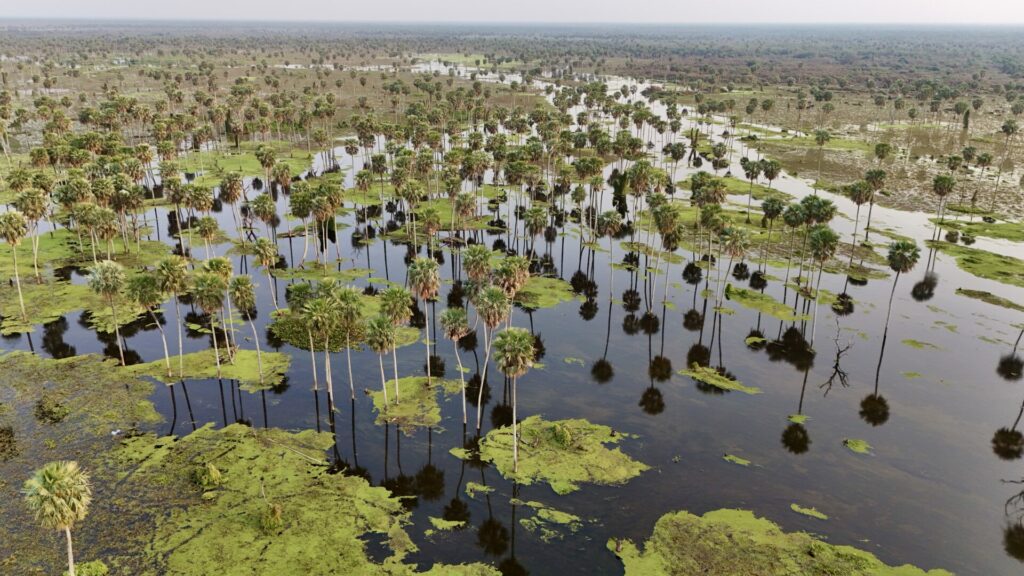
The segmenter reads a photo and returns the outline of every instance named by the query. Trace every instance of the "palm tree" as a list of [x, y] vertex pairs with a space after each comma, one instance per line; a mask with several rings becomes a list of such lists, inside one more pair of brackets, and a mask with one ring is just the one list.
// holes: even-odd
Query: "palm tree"
[[188, 289], [188, 261], [183, 257], [174, 255], [166, 258], [158, 262], [155, 273], [161, 292], [171, 294], [175, 305], [178, 337], [179, 378], [183, 378], [183, 319], [180, 308], [179, 295], [184, 294]]
[[518, 471], [518, 430], [517, 407], [517, 380], [529, 370], [535, 358], [534, 337], [529, 331], [521, 328], [508, 328], [499, 333], [495, 341], [495, 351], [497, 364], [504, 374], [512, 380], [512, 405], [513, 451], [514, 471]]
[[763, 166], [759, 161], [751, 161], [745, 157], [742, 158], [740, 163], [745, 175], [749, 182], [748, 193], [748, 201], [746, 213], [746, 223], [750, 224], [750, 211], [752, 199], [752, 188], [755, 182], [762, 172]]
[[160, 320], [156, 314], [156, 309], [166, 297], [166, 293], [162, 291], [159, 277], [153, 272], [143, 272], [128, 279], [126, 293], [129, 299], [145, 309], [149, 313], [161, 336], [168, 378], [173, 374], [170, 359], [166, 335]]
[[939, 228], [944, 220], [944, 209], [946, 196], [952, 192], [955, 185], [955, 180], [951, 175], [941, 174], [935, 176], [933, 180], [933, 192], [939, 198], [939, 202], [937, 212], [938, 221], [935, 228], [934, 238], [938, 236]]
[[359, 292], [350, 285], [333, 291], [333, 297], [338, 323], [338, 328], [345, 336], [346, 355], [348, 374], [350, 386], [350, 398], [354, 400], [355, 396], [354, 387], [354, 380], [352, 370], [351, 350], [353, 345], [353, 341], [357, 341], [361, 338], [364, 325], [362, 321], [362, 305]]
[[193, 274], [192, 281], [192, 293], [196, 302], [203, 311], [210, 316], [210, 326], [215, 355], [216, 370], [218, 379], [221, 379], [221, 366], [216, 328], [217, 323], [217, 315], [221, 312], [224, 302], [224, 296], [227, 284], [224, 278], [215, 272], [198, 271]]
[[850, 259], [848, 267], [852, 267], [852, 262], [856, 246], [857, 229], [859, 224], [859, 215], [860, 209], [863, 203], [867, 202], [873, 198], [873, 193], [872, 188], [866, 180], [860, 180], [846, 187], [846, 195], [856, 204], [855, 219], [855, 223], [851, 241], [851, 248]]
[[765, 245], [762, 269], [767, 266], [767, 260], [770, 253], [771, 245], [771, 237], [775, 220], [782, 215], [786, 207], [785, 201], [777, 197], [769, 197], [762, 202], [762, 210], [764, 217], [768, 222], [768, 233]]
[[495, 286], [489, 286], [478, 293], [474, 304], [479, 318], [484, 321], [485, 345], [485, 360], [481, 376], [477, 405], [477, 431], [481, 431], [483, 395], [490, 356], [494, 329], [508, 318], [511, 310], [511, 300], [505, 291]]
[[28, 229], [28, 223], [26, 218], [20, 211], [14, 210], [10, 210], [0, 215], [0, 235], [10, 244], [12, 256], [14, 264], [14, 276], [20, 305], [22, 320], [28, 322], [20, 281], [17, 258], [17, 248], [27, 233]]
[[230, 278], [228, 289], [231, 301], [247, 321], [249, 323], [256, 348], [260, 382], [261, 386], [264, 381], [260, 343], [260, 338], [253, 320], [256, 309], [255, 283], [249, 275], [241, 275]]
[[71, 532], [76, 522], [82, 521], [86, 517], [92, 498], [92, 493], [88, 475], [75, 461], [58, 461], [49, 463], [34, 472], [32, 476], [25, 482], [21, 491], [28, 507], [33, 513], [37, 522], [44, 528], [62, 531], [66, 538], [68, 562], [68, 575], [75, 576], [75, 566]]
[[121, 265], [111, 260], [106, 260], [100, 262], [91, 269], [88, 284], [93, 291], [106, 299], [111, 309], [114, 329], [119, 352], [121, 365], [125, 365], [124, 354], [120, 336], [115, 300], [120, 295], [125, 283], [125, 271]]
[[824, 146], [832, 139], [830, 134], [827, 130], [819, 129], [814, 131], [814, 140], [819, 149], [818, 162], [817, 173], [818, 171], [817, 180], [814, 185], [814, 193], [817, 194], [817, 190], [821, 179], [821, 165], [824, 153]]
[[913, 241], [901, 240], [892, 243], [889, 247], [887, 257], [888, 263], [890, 267], [896, 274], [894, 278], [893, 284], [888, 305], [887, 317], [885, 327], [885, 331], [887, 332], [891, 311], [893, 299], [898, 281], [901, 274], [911, 271], [917, 263], [920, 255], [920, 250]]
[[431, 385], [430, 339], [429, 332], [430, 325], [429, 316], [429, 301], [437, 297], [440, 285], [440, 281], [437, 262], [429, 258], [416, 258], [408, 268], [408, 281], [414, 293], [423, 301], [425, 318], [424, 333], [424, 343], [426, 347], [427, 356], [426, 360], [427, 384]]
[[622, 219], [620, 213], [614, 210], [610, 210], [604, 212], [599, 215], [597, 223], [598, 232], [608, 238], [609, 244], [609, 300], [613, 299], [614, 293], [613, 285], [614, 277], [614, 247], [613, 240], [615, 235], [619, 233], [622, 225]]
[[[872, 214], [875, 201], [875, 195], [879, 193], [885, 184], [886, 172], [881, 169], [871, 169], [866, 172], [865, 176], [865, 180], [870, 188], [869, 209], [865, 230], [865, 241], [868, 241]], [[878, 150], [876, 145], [876, 156]]]
[[463, 421], [464, 427], [467, 423], [467, 415], [465, 391], [465, 381], [462, 362], [459, 350], [458, 341], [469, 333], [468, 316], [464, 308], [448, 308], [441, 314], [440, 319], [443, 331], [446, 337], [453, 341], [453, 345], [457, 361], [461, 384], [460, 389], [462, 399]]
[[819, 270], [815, 288], [814, 297], [815, 304], [812, 322], [811, 346], [813, 349], [818, 305], [820, 298], [820, 285], [823, 273], [823, 265], [835, 254], [840, 237], [827, 225], [821, 224], [811, 230], [809, 241], [813, 259], [818, 262]]
[[[382, 292], [380, 296], [381, 308], [381, 314], [390, 320], [396, 328], [408, 322], [411, 316], [410, 304], [412, 299], [411, 293], [403, 287], [390, 287]], [[397, 339], [394, 338], [392, 348], [393, 370], [394, 371], [396, 404], [400, 403], [398, 383], [397, 356]]]
[[395, 326], [390, 319], [382, 315], [379, 315], [368, 322], [366, 329], [366, 338], [368, 346], [378, 354], [381, 379], [384, 402], [386, 408], [388, 404], [388, 399], [383, 360], [384, 355], [395, 346], [396, 342]]
[[270, 290], [275, 308], [278, 309], [278, 300], [272, 271], [278, 260], [279, 255], [276, 243], [270, 241], [262, 238], [257, 238], [254, 244], [254, 253], [258, 262], [265, 269], [270, 285]]
[[49, 198], [45, 192], [36, 188], [32, 188], [19, 193], [14, 202], [14, 207], [24, 215], [32, 233], [31, 242], [33, 253], [33, 268], [37, 282], [41, 282], [38, 264], [38, 253], [39, 243], [38, 226], [40, 221], [46, 216], [49, 206]]
[[229, 172], [222, 180], [220, 186], [220, 198], [222, 202], [231, 206], [231, 211], [234, 224], [240, 241], [245, 244], [246, 238], [241, 229], [237, 203], [244, 197], [244, 181], [242, 175], [237, 172]]
[[329, 405], [333, 408], [333, 381], [330, 360], [330, 338], [338, 326], [338, 317], [334, 303], [334, 299], [330, 294], [330, 287], [321, 291], [324, 295], [311, 299], [305, 302], [302, 307], [302, 315], [311, 337], [311, 353], [312, 349], [312, 335], [316, 335], [318, 340], [323, 344], [325, 378], [327, 386]]

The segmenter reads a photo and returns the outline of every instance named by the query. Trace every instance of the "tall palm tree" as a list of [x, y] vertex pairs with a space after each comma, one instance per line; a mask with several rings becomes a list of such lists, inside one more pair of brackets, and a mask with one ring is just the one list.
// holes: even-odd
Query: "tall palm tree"
[[318, 341], [323, 344], [325, 379], [327, 386], [329, 405], [333, 408], [333, 381], [330, 360], [330, 338], [338, 326], [338, 317], [333, 299], [328, 290], [320, 290], [324, 294], [304, 302], [302, 309], [302, 315], [311, 335], [316, 335]]
[[145, 309], [150, 315], [161, 336], [168, 378], [173, 374], [166, 335], [160, 320], [156, 314], [156, 308], [166, 299], [166, 294], [161, 288], [160, 280], [156, 274], [151, 272], [142, 272], [128, 279], [126, 293], [129, 299]]
[[453, 341], [453, 345], [457, 361], [461, 384], [460, 389], [462, 400], [463, 421], [464, 427], [467, 423], [467, 415], [465, 389], [465, 381], [462, 363], [458, 344], [459, 340], [469, 333], [468, 317], [464, 308], [447, 308], [440, 316], [440, 320], [444, 334], [449, 339]]
[[18, 295], [22, 321], [28, 322], [20, 281], [17, 258], [17, 248], [27, 233], [28, 229], [28, 223], [26, 218], [20, 211], [14, 210], [10, 210], [0, 215], [0, 235], [10, 244], [12, 256], [14, 264], [14, 277]]
[[49, 463], [37, 470], [33, 474], [24, 484], [21, 491], [28, 507], [33, 513], [37, 522], [44, 528], [61, 531], [65, 534], [68, 562], [68, 575], [76, 576], [71, 531], [75, 524], [86, 517], [92, 498], [92, 493], [88, 475], [75, 461], [58, 461]]
[[912, 241], [906, 240], [900, 240], [890, 244], [887, 256], [887, 260], [890, 267], [896, 274], [895, 275], [888, 305], [885, 329], [886, 333], [889, 324], [893, 299], [898, 281], [901, 274], [906, 273], [912, 270], [919, 259], [920, 251], [916, 244]]
[[848, 267], [852, 267], [852, 262], [856, 246], [857, 231], [859, 223], [859, 215], [862, 204], [874, 198], [872, 188], [868, 182], [864, 180], [860, 180], [846, 187], [846, 194], [856, 206], [854, 228], [851, 240], [851, 252]]
[[813, 187], [815, 195], [817, 194], [818, 187], [821, 180], [821, 166], [824, 153], [824, 146], [832, 139], [830, 134], [827, 130], [819, 129], [814, 131], [814, 140], [819, 149], [817, 172], [817, 179]]
[[[412, 315], [410, 307], [412, 296], [408, 290], [402, 287], [391, 287], [380, 293], [381, 314], [390, 320], [396, 328], [408, 322]], [[398, 379], [397, 358], [397, 339], [394, 338], [392, 348], [393, 370], [394, 371], [396, 404], [400, 403]]]
[[100, 262], [91, 269], [88, 283], [92, 291], [105, 298], [111, 309], [114, 329], [119, 352], [121, 365], [126, 365], [120, 336], [116, 305], [116, 300], [120, 295], [125, 285], [125, 271], [121, 265], [111, 260], [106, 260]]
[[240, 225], [241, 219], [238, 212], [238, 202], [244, 197], [244, 181], [242, 175], [237, 172], [229, 172], [222, 180], [220, 186], [220, 198], [222, 202], [231, 206], [231, 212], [234, 225], [240, 241], [244, 245], [246, 241], [246, 236], [242, 231]]
[[37, 188], [30, 188], [19, 193], [14, 202], [14, 207], [24, 215], [29, 225], [30, 236], [33, 253], [33, 268], [37, 282], [41, 282], [41, 276], [39, 271], [38, 260], [39, 239], [38, 230], [39, 222], [46, 217], [49, 207], [49, 197], [45, 192]]
[[233, 332], [233, 311], [231, 303], [229, 289], [230, 281], [233, 275], [233, 267], [231, 262], [228, 258], [222, 257], [213, 257], [203, 262], [202, 267], [203, 271], [215, 273], [222, 278], [224, 289], [224, 296], [223, 301], [226, 314], [222, 328], [222, 332], [225, 338], [229, 360], [233, 365], [234, 361], [234, 351], [232, 345], [235, 339]]
[[241, 275], [230, 278], [228, 289], [231, 301], [250, 325], [251, 330], [257, 353], [257, 359], [260, 383], [262, 385], [264, 381], [264, 377], [260, 344], [260, 339], [253, 319], [256, 311], [256, 297], [255, 290], [256, 286], [252, 278], [247, 275]]
[[[873, 208], [876, 194], [880, 193], [885, 184], [886, 177], [887, 175], [885, 171], [880, 169], [872, 169], [867, 171], [864, 179], [870, 188], [870, 195], [868, 200], [869, 208], [867, 220], [865, 228], [865, 241], [868, 241]], [[877, 145], [876, 147], [876, 155], [877, 153]]]
[[429, 301], [437, 297], [440, 285], [440, 280], [437, 262], [430, 258], [416, 258], [409, 267], [408, 273], [409, 284], [417, 297], [423, 301], [425, 318], [424, 333], [424, 341], [427, 355], [426, 359], [427, 383], [430, 387], [432, 377], [431, 370], [430, 337], [429, 332], [430, 326], [429, 313], [430, 305]]
[[477, 431], [481, 431], [482, 421], [482, 413], [483, 395], [493, 339], [493, 330], [510, 316], [511, 308], [511, 300], [505, 291], [495, 286], [489, 286], [479, 292], [474, 303], [478, 317], [484, 322], [485, 344], [485, 360], [481, 376], [477, 405]]
[[813, 258], [818, 264], [819, 268], [814, 295], [814, 310], [812, 322], [811, 343], [812, 349], [814, 344], [817, 311], [820, 298], [820, 285], [823, 274], [823, 266], [829, 259], [833, 257], [838, 247], [839, 235], [825, 224], [818, 224], [810, 233], [810, 247]]
[[366, 328], [366, 339], [368, 346], [378, 354], [383, 395], [385, 407], [389, 406], [383, 360], [384, 355], [395, 346], [396, 340], [395, 327], [389, 318], [382, 315], [378, 315], [369, 321]]
[[768, 222], [768, 233], [764, 249], [762, 269], [767, 266], [767, 260], [770, 253], [771, 245], [771, 237], [773, 229], [774, 221], [782, 215], [786, 207], [785, 201], [777, 197], [769, 197], [762, 202], [762, 210], [764, 217]]
[[953, 192], [955, 181], [951, 175], [941, 174], [935, 176], [933, 180], [933, 192], [939, 199], [937, 211], [938, 222], [936, 224], [935, 231], [933, 238], [938, 237], [939, 230], [941, 225], [944, 221], [944, 216], [945, 200], [948, 195]]
[[507, 328], [497, 335], [495, 342], [496, 361], [500, 370], [512, 380], [512, 415], [513, 437], [513, 453], [514, 471], [518, 472], [518, 430], [517, 407], [517, 384], [518, 378], [525, 374], [532, 365], [535, 357], [534, 339], [530, 332], [521, 328]]
[[219, 347], [216, 329], [217, 323], [217, 317], [221, 312], [224, 302], [224, 296], [227, 284], [223, 277], [217, 273], [204, 271], [198, 271], [193, 274], [191, 291], [196, 302], [205, 313], [210, 316], [210, 326], [215, 355], [216, 371], [219, 380], [222, 376]]
[[355, 398], [351, 353], [354, 341], [358, 342], [362, 336], [364, 325], [362, 318], [362, 305], [359, 291], [349, 285], [335, 290], [333, 294], [334, 303], [338, 321], [338, 328], [345, 336], [346, 356], [351, 399]]
[[175, 305], [178, 337], [179, 378], [183, 378], [183, 319], [180, 307], [179, 296], [189, 290], [188, 275], [188, 262], [184, 257], [174, 255], [161, 260], [157, 265], [155, 273], [161, 291], [171, 295]]
[[276, 243], [262, 238], [257, 238], [254, 243], [254, 253], [258, 262], [265, 269], [270, 286], [270, 290], [274, 304], [275, 309], [279, 309], [277, 293], [272, 271], [277, 263], [279, 257], [278, 250]]
[[622, 219], [620, 213], [614, 210], [609, 210], [600, 214], [597, 221], [598, 233], [607, 237], [609, 244], [609, 300], [613, 299], [614, 293], [613, 285], [614, 277], [614, 236], [618, 234], [621, 229], [622, 223]]

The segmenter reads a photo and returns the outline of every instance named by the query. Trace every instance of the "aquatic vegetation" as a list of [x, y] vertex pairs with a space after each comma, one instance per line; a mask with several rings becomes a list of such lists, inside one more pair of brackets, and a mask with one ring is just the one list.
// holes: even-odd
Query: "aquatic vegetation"
[[961, 288], [957, 288], [956, 294], [979, 300], [992, 305], [998, 306], [1019, 312], [1024, 312], [1024, 306], [1006, 298], [999, 296], [987, 291], [969, 289]]
[[[990, 223], [983, 220], [978, 220], [973, 222], [946, 220], [941, 223], [943, 228], [974, 236], [980, 236], [1017, 242], [1024, 242], [1024, 223], [1018, 222], [994, 222]], [[932, 223], [937, 223], [939, 219], [931, 218]]]
[[571, 286], [567, 281], [557, 278], [552, 278], [537, 276], [531, 276], [522, 289], [516, 293], [515, 302], [523, 307], [535, 310], [539, 309], [552, 308], [560, 304], [582, 298], [574, 294]]
[[[487, 494], [493, 492], [494, 488], [471, 481], [466, 483], [465, 492], [468, 497], [475, 499], [478, 494]], [[461, 459], [465, 459], [469, 457], [467, 453], [456, 454], [453, 449], [452, 453]]]
[[[155, 518], [156, 527], [145, 554], [164, 574], [193, 574], [195, 566], [224, 575], [258, 572], [320, 574], [355, 573], [363, 574], [414, 573], [414, 566], [403, 564], [404, 557], [417, 549], [402, 527], [408, 516], [400, 500], [383, 488], [370, 486], [363, 478], [331, 473], [322, 453], [334, 442], [329, 434], [306, 431], [295, 433], [279, 430], [260, 430], [236, 424], [216, 431], [209, 425], [179, 439], [144, 436], [128, 439], [114, 455], [124, 472], [122, 480], [130, 486], [146, 485], [167, 495], [167, 508]], [[195, 488], [190, 475], [197, 463], [214, 463], [222, 474], [221, 484], [209, 491]], [[384, 537], [391, 554], [378, 564], [367, 555], [363, 538], [370, 533]], [[480, 565], [434, 567], [441, 572], [453, 574], [491, 574], [495, 571]], [[268, 506], [274, 506], [280, 518], [275, 530], [268, 534], [262, 519]], [[331, 521], [341, 515], [345, 522]], [[325, 555], [320, 552], [329, 549], [335, 553]]]
[[959, 267], [969, 273], [979, 277], [1019, 287], [1024, 287], [1024, 261], [1013, 257], [997, 254], [983, 250], [942, 241], [930, 241], [926, 244], [954, 257]]
[[843, 445], [852, 452], [859, 454], [867, 454], [871, 453], [872, 447], [867, 441], [860, 439], [848, 439], [843, 439]]
[[927, 342], [914, 339], [905, 339], [900, 342], [909, 347], [919, 350], [939, 350], [940, 348], [933, 344]]
[[[445, 387], [442, 379], [434, 378], [429, 387], [427, 377], [405, 377], [398, 380], [397, 387], [401, 401], [396, 403], [393, 396], [385, 407], [384, 393], [381, 389], [370, 392], [377, 414], [376, 423], [381, 424], [386, 422], [396, 424], [404, 431], [411, 433], [415, 428], [435, 426], [442, 420], [437, 398], [438, 390]], [[388, 390], [396, 390], [395, 380], [388, 380], [387, 384]]]
[[792, 307], [780, 302], [771, 296], [763, 293], [743, 288], [736, 288], [729, 284], [725, 288], [725, 298], [749, 309], [755, 310], [784, 321], [798, 321], [811, 319], [807, 314], [797, 314]]
[[809, 419], [808, 415], [800, 414], [794, 414], [787, 417], [788, 421], [794, 424], [799, 424], [801, 425], [806, 423]]
[[760, 394], [761, 392], [760, 388], [747, 386], [736, 380], [727, 377], [719, 373], [717, 369], [704, 366], [695, 363], [690, 367], [692, 368], [678, 371], [679, 375], [689, 376], [695, 380], [726, 391], [736, 391], [751, 395]]
[[921, 373], [912, 371], [905, 371], [900, 373], [908, 380], [914, 380], [922, 378], [923, 376]]
[[430, 516], [429, 520], [434, 530], [441, 531], [449, 531], [464, 528], [467, 523], [463, 520], [444, 520], [446, 519]]
[[[226, 352], [222, 351], [221, 366], [221, 375], [224, 379], [240, 381], [244, 389], [251, 390], [269, 389], [279, 384], [287, 372], [291, 362], [291, 356], [285, 353], [269, 352], [262, 352], [263, 377], [261, 381], [256, 350], [239, 349], [234, 351], [234, 362], [229, 362]], [[181, 357], [171, 356], [171, 364], [174, 369], [174, 375], [168, 378], [164, 358], [147, 363], [124, 367], [125, 371], [135, 376], [147, 376], [170, 385], [178, 382], [177, 371], [179, 360], [183, 361], [183, 374], [185, 379], [212, 379], [217, 377], [216, 367], [213, 349], [186, 354]]]
[[577, 532], [582, 525], [581, 519], [576, 515], [559, 510], [537, 501], [525, 501], [513, 499], [512, 504], [524, 506], [534, 511], [534, 515], [518, 519], [520, 524], [529, 531], [545, 542], [564, 539], [566, 529], [571, 533]]
[[512, 443], [512, 428], [505, 427], [492, 430], [480, 441], [480, 459], [493, 463], [504, 477], [524, 485], [547, 483], [556, 494], [565, 494], [579, 490], [581, 482], [608, 485], [623, 484], [650, 467], [634, 460], [617, 448], [609, 449], [605, 444], [616, 444], [631, 436], [582, 419], [548, 421], [534, 414], [520, 423], [520, 443], [518, 472], [513, 472]]
[[804, 507], [792, 502], [790, 506], [791, 510], [799, 514], [821, 520], [828, 520], [829, 517], [825, 514], [812, 507]]
[[626, 576], [647, 576], [697, 574], [720, 576], [739, 574], [756, 574], [768, 576], [780, 576], [792, 574], [841, 574], [851, 576], [952, 576], [948, 571], [938, 569], [927, 571], [908, 565], [895, 567], [887, 566], [871, 553], [848, 546], [829, 544], [803, 532], [785, 533], [777, 524], [744, 510], [720, 509], [697, 516], [683, 511], [666, 514], [656, 522], [653, 534], [641, 550], [629, 540], [610, 539], [606, 546], [623, 561]]
[[751, 465], [751, 461], [747, 459], [731, 454], [726, 454], [722, 456], [724, 461], [744, 467], [748, 467]]

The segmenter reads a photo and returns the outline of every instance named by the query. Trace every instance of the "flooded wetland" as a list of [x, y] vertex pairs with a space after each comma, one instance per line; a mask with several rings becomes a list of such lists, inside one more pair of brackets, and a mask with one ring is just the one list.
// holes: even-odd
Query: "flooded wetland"
[[[833, 64], [778, 56], [774, 81], [757, 67], [726, 62], [717, 81], [685, 47], [686, 32], [638, 31], [647, 51], [581, 29], [596, 51], [637, 50], [601, 60], [570, 52], [558, 59], [558, 30], [542, 30], [532, 48], [525, 33], [501, 29], [449, 45], [440, 30], [375, 39], [357, 29], [274, 30], [265, 47], [247, 40], [243, 24], [196, 38], [173, 26], [167, 36], [97, 24], [45, 31], [14, 24], [1, 42], [0, 198], [0, 574], [54, 574], [66, 569], [71, 539], [79, 574], [894, 574], [1017, 574], [1024, 561], [1024, 234], [1017, 120], [1024, 92], [1013, 72], [989, 65], [990, 77], [896, 78], [900, 71], [876, 70], [863, 87], [827, 81]], [[88, 513], [55, 525], [53, 478], [75, 470], [38, 470], [55, 461], [75, 461], [89, 477]], [[908, 30], [909, 58], [928, 59], [929, 39]], [[81, 41], [82, 54], [60, 59], [54, 39]], [[821, 44], [837, 50], [858, 36], [851, 32]], [[707, 40], [730, 45], [731, 33], [718, 30]], [[971, 31], [979, 50], [993, 49], [979, 32]]]

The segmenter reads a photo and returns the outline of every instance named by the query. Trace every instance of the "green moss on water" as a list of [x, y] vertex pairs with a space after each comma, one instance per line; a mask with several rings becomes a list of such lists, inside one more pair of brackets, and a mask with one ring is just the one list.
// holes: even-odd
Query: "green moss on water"
[[828, 520], [829, 517], [825, 514], [812, 507], [804, 507], [792, 502], [790, 508], [793, 512], [820, 520]]
[[751, 346], [767, 342], [766, 338], [756, 336], [752, 336], [746, 338], [744, 342], [747, 346]]
[[395, 380], [387, 381], [388, 403], [385, 407], [383, 392], [379, 386], [370, 393], [377, 415], [376, 424], [395, 423], [404, 431], [411, 433], [415, 428], [436, 426], [442, 420], [437, 397], [439, 389], [444, 387], [444, 380], [434, 377], [430, 386], [427, 385], [427, 377], [423, 377], [407, 377], [398, 379], [399, 401], [396, 403], [395, 390]]
[[[942, 224], [942, 228], [972, 235], [1019, 242], [1024, 241], [1024, 223], [1018, 222], [997, 222], [989, 223], [979, 219], [973, 222], [957, 221], [945, 219]], [[930, 222], [937, 223], [938, 218], [932, 218]]]
[[722, 375], [715, 368], [702, 366], [695, 363], [688, 369], [677, 372], [681, 375], [688, 376], [699, 382], [727, 391], [736, 391], [752, 395], [761, 393], [760, 389], [756, 387], [745, 386], [738, 381]]
[[859, 454], [871, 454], [872, 447], [867, 441], [860, 439], [852, 439], [848, 438], [843, 440], [843, 445], [852, 452]]
[[943, 241], [928, 241], [927, 246], [935, 248], [955, 258], [958, 266], [965, 271], [979, 277], [1019, 287], [1024, 287], [1024, 260], [964, 246]]
[[723, 454], [723, 460], [730, 463], [745, 467], [749, 467], [751, 465], [751, 461], [747, 459], [731, 454]]
[[545, 542], [550, 542], [563, 539], [567, 532], [576, 533], [582, 525], [581, 519], [577, 516], [554, 508], [540, 502], [532, 501], [522, 501], [514, 498], [511, 503], [533, 509], [534, 515], [519, 519], [520, 524], [529, 531]]
[[[228, 380], [238, 380], [245, 389], [253, 390], [268, 389], [280, 384], [287, 372], [292, 358], [287, 353], [269, 352], [263, 351], [262, 356], [263, 377], [261, 382], [256, 350], [242, 349], [235, 350], [233, 363], [228, 360], [227, 353], [221, 349], [221, 377]], [[210, 349], [182, 355], [184, 378], [192, 380], [217, 378], [214, 350]], [[147, 376], [168, 384], [173, 384], [178, 381], [179, 355], [171, 356], [172, 376], [168, 376], [165, 361], [162, 357], [151, 362], [125, 367], [125, 371], [136, 376]]]
[[747, 308], [760, 312], [781, 320], [790, 322], [810, 319], [809, 316], [795, 313], [793, 308], [780, 302], [769, 295], [743, 288], [737, 288], [728, 283], [725, 289], [725, 298]]
[[952, 576], [949, 572], [942, 570], [925, 571], [909, 565], [894, 567], [886, 565], [871, 553], [848, 546], [828, 544], [804, 532], [785, 533], [774, 523], [744, 510], [721, 509], [698, 516], [683, 511], [666, 514], [658, 520], [652, 536], [641, 549], [628, 540], [609, 539], [606, 547], [618, 556], [624, 565], [626, 576], [680, 576], [698, 574], [709, 576], [732, 576], [754, 574], [761, 576], [817, 575], [870, 576]]
[[337, 265], [330, 265], [324, 266], [320, 264], [307, 262], [304, 268], [291, 268], [274, 271], [275, 276], [281, 279], [321, 280], [331, 278], [343, 284], [350, 284], [357, 280], [371, 276], [374, 271], [366, 268], [342, 268], [339, 272]]
[[[754, 184], [752, 188], [753, 199], [757, 201], [762, 201], [770, 197], [775, 197], [787, 202], [793, 200], [793, 196], [782, 191], [759, 184]], [[719, 178], [725, 186], [727, 194], [734, 195], [746, 196], [751, 189], [749, 181], [730, 176]], [[687, 179], [677, 183], [677, 189], [689, 190], [691, 182]], [[758, 208], [756, 205], [752, 207], [752, 211]], [[760, 219], [759, 214], [756, 218]], [[756, 216], [752, 215], [752, 219]]]
[[[254, 574], [414, 574], [415, 566], [402, 563], [405, 556], [417, 550], [402, 526], [409, 520], [400, 498], [391, 496], [386, 488], [374, 487], [359, 477], [331, 473], [323, 452], [334, 442], [329, 434], [310, 431], [295, 433], [272, 429], [262, 430], [235, 424], [217, 431], [208, 426], [179, 439], [144, 436], [127, 440], [114, 457], [127, 471], [121, 481], [129, 485], [143, 483], [166, 493], [170, 505], [156, 512], [156, 527], [144, 554], [162, 575], [191, 575], [199, 565], [205, 573], [230, 575]], [[205, 464], [214, 464], [221, 474], [221, 485], [205, 492], [193, 482], [192, 469]], [[376, 534], [385, 541], [390, 554], [379, 563], [368, 557], [364, 540], [367, 534]], [[497, 572], [480, 565], [434, 567], [439, 573], [493, 574]], [[280, 519], [269, 532], [262, 519], [271, 505], [280, 511]]]
[[922, 378], [924, 376], [920, 373], [911, 371], [905, 371], [900, 373], [908, 380], [914, 380]]
[[799, 424], [805, 424], [809, 419], [808, 415], [800, 414], [794, 414], [787, 417], [787, 420], [792, 423]]
[[563, 303], [575, 300], [577, 296], [573, 293], [571, 285], [567, 281], [557, 278], [532, 276], [515, 296], [515, 302], [523, 307], [536, 310], [555, 307]]
[[465, 490], [466, 495], [470, 498], [475, 499], [478, 494], [489, 494], [495, 490], [491, 487], [471, 481], [466, 483]]
[[923, 341], [912, 339], [905, 339], [900, 342], [909, 347], [919, 350], [939, 350], [940, 348], [933, 344]]
[[629, 436], [605, 426], [591, 423], [583, 419], [572, 419], [549, 422], [534, 414], [520, 423], [519, 467], [517, 472], [513, 472], [512, 444], [512, 427], [503, 427], [491, 431], [480, 441], [480, 456], [482, 460], [493, 463], [502, 476], [524, 485], [546, 483], [558, 494], [565, 494], [578, 490], [582, 483], [609, 485], [623, 484], [648, 469], [647, 465], [634, 460], [617, 448], [610, 449], [605, 445], [618, 443]]
[[1024, 312], [1024, 306], [1006, 298], [999, 296], [987, 291], [957, 288], [956, 294], [981, 301], [992, 305], [1001, 307], [1019, 312]]
[[462, 520], [444, 520], [446, 519], [430, 516], [429, 521], [435, 530], [442, 531], [448, 531], [460, 529], [466, 527], [466, 521]]

